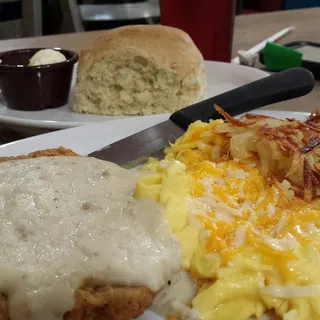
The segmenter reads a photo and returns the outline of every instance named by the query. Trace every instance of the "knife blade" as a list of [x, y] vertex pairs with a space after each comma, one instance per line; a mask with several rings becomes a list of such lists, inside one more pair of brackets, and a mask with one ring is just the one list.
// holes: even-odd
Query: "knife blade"
[[207, 122], [211, 119], [223, 118], [214, 108], [214, 104], [221, 106], [225, 111], [234, 116], [244, 113], [263, 106], [282, 101], [291, 99], [305, 95], [313, 89], [314, 85], [314, 78], [311, 72], [302, 68], [293, 68], [267, 77], [248, 84], [211, 98], [202, 101], [173, 113], [168, 120], [130, 136], [109, 145], [91, 153], [88, 156], [113, 162], [121, 166], [129, 168], [134, 167], [143, 163], [151, 156], [159, 158], [163, 157], [163, 152], [164, 148], [181, 136], [192, 122], [199, 120]]

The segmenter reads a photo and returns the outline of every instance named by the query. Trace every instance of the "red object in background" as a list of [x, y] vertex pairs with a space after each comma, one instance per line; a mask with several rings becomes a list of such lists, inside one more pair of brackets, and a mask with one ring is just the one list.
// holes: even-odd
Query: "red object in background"
[[212, 60], [230, 62], [231, 58], [232, 50], [233, 33], [235, 10], [235, 0], [229, 0], [160, 0], [161, 18], [161, 23], [164, 25], [180, 28], [189, 34], [201, 52], [205, 60]]

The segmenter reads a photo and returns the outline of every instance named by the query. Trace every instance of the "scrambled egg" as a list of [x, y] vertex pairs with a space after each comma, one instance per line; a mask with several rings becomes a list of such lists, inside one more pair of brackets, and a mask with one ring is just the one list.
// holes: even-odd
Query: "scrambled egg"
[[141, 177], [136, 188], [136, 197], [153, 199], [163, 204], [168, 225], [179, 240], [182, 250], [182, 266], [200, 286], [198, 292], [192, 301], [192, 306], [204, 320], [246, 320], [252, 316], [260, 318], [270, 309], [283, 320], [297, 320], [320, 319], [320, 274], [317, 269], [320, 264], [320, 207], [316, 202], [308, 203], [295, 197], [290, 184], [287, 180], [269, 185], [254, 163], [244, 162], [237, 159], [222, 159], [213, 161], [215, 148], [223, 148], [223, 136], [214, 128], [224, 121], [218, 120], [209, 123], [196, 122], [190, 126], [185, 134], [166, 150], [166, 157], [161, 162], [151, 158], [143, 169], [151, 172]]

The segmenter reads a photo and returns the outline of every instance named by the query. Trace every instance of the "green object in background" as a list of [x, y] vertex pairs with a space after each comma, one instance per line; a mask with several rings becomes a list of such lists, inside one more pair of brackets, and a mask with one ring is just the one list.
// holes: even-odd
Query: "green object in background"
[[292, 68], [301, 66], [303, 54], [299, 52], [284, 46], [269, 42], [266, 43], [263, 53], [264, 64], [267, 70], [272, 71], [280, 71]]

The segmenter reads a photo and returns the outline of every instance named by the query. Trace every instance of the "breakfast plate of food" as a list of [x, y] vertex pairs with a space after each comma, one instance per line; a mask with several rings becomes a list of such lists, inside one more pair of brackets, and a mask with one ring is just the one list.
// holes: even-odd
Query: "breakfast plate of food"
[[[263, 106], [308, 94], [314, 88], [314, 78], [310, 72], [302, 68], [294, 68], [270, 76], [258, 70], [214, 62], [205, 62], [189, 36], [180, 30], [161, 26], [129, 26], [108, 31], [78, 53], [57, 48], [25, 49], [0, 53], [0, 91], [11, 115], [1, 115], [0, 120], [6, 124], [45, 129], [65, 129], [0, 146], [0, 320], [101, 320], [157, 319], [184, 320], [228, 320], [270, 319], [293, 320], [320, 319], [320, 279], [317, 272], [320, 259], [320, 161], [320, 112], [316, 111], [310, 115], [296, 112], [252, 110]], [[69, 93], [77, 61], [75, 88]], [[64, 107], [69, 98], [73, 104]]]
[[152, 320], [162, 317], [213, 320], [238, 319], [319, 319], [320, 281], [317, 270], [320, 257], [319, 248], [319, 207], [317, 199], [318, 141], [317, 115], [279, 111], [255, 111], [256, 116], [246, 115], [239, 120], [228, 117], [229, 121], [215, 120], [209, 123], [194, 122], [178, 141], [167, 147], [164, 160], [150, 159], [140, 171], [123, 169], [114, 164], [85, 156], [103, 146], [165, 120], [160, 117], [145, 124], [143, 118], [116, 120], [108, 126], [97, 124], [53, 132], [19, 141], [0, 147], [0, 207], [3, 214], [1, 229], [6, 231], [2, 238], [1, 271], [5, 276], [0, 282], [3, 319], [112, 319], [127, 319], [131, 317]]
[[[216, 97], [216, 101], [224, 101], [225, 109], [204, 102], [177, 111], [169, 117], [161, 114], [146, 121], [141, 117], [110, 121], [109, 125], [95, 124], [53, 132], [0, 146], [0, 237], [2, 245], [0, 259], [0, 315], [5, 320], [49, 319], [66, 320], [98, 319], [125, 320], [136, 318], [147, 320], [164, 319], [217, 320], [280, 319], [284, 320], [319, 319], [320, 279], [317, 272], [320, 259], [319, 220], [320, 167], [319, 162], [320, 130], [320, 112], [310, 114], [276, 111], [256, 111], [234, 118], [226, 110], [235, 112], [306, 94], [314, 87], [314, 79], [307, 70], [295, 69], [274, 75]], [[141, 134], [157, 141], [156, 129], [164, 126], [172, 133], [162, 132], [165, 137], [177, 137], [151, 146], [165, 147], [162, 158], [148, 157], [141, 166], [128, 169], [118, 165], [122, 158], [135, 157], [134, 149], [147, 150], [141, 142]], [[131, 149], [119, 149], [112, 163], [105, 157], [128, 140], [134, 144]]]
[[[86, 46], [79, 54], [79, 61], [68, 52], [55, 48], [56, 54], [48, 49], [38, 50], [34, 49], [18, 50], [24, 60], [20, 62], [7, 58], [11, 55], [19, 58], [16, 50], [1, 56], [0, 74], [5, 73], [7, 79], [10, 71], [12, 81], [6, 86], [12, 89], [7, 92], [1, 88], [4, 101], [0, 105], [0, 122], [21, 131], [40, 132], [67, 128], [94, 123], [137, 116], [151, 117], [155, 114], [169, 114], [183, 107], [262, 78], [268, 76], [266, 72], [252, 68], [219, 62], [204, 61], [201, 54], [188, 35], [180, 30], [162, 26], [129, 26], [106, 31], [102, 36]], [[68, 104], [51, 103], [50, 99], [54, 99], [71, 86]], [[63, 71], [63, 68], [73, 68], [73, 77]], [[57, 53], [69, 54], [66, 62]], [[56, 78], [46, 80], [50, 72]], [[34, 81], [28, 80], [32, 70]], [[25, 60], [28, 53], [32, 63]], [[14, 68], [11, 63], [16, 63], [19, 67]], [[38, 75], [39, 69], [42, 73], [40, 79]], [[0, 86], [6, 84], [3, 79]], [[20, 78], [25, 73], [27, 78]], [[14, 94], [18, 91], [19, 95]]]

